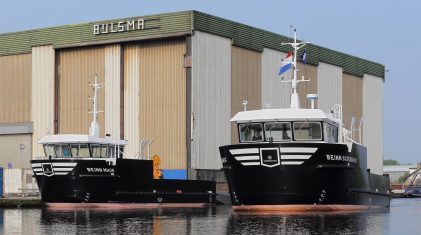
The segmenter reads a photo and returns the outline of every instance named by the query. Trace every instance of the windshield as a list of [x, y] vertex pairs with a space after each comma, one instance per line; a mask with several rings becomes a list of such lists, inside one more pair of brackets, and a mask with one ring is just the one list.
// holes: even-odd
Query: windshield
[[273, 139], [273, 141], [290, 141], [291, 139], [291, 124], [288, 122], [275, 122], [271, 123], [265, 123], [265, 133], [266, 141], [269, 141], [271, 136]]
[[246, 142], [263, 141], [263, 127], [261, 123], [249, 123], [245, 124], [240, 124], [239, 126], [240, 142]]
[[75, 157], [85, 158], [90, 157], [90, 153], [89, 148], [87, 144], [73, 144], [70, 146], [71, 150], [72, 156]]
[[294, 122], [293, 126], [294, 128], [294, 139], [297, 140], [322, 140], [321, 123], [319, 122]]

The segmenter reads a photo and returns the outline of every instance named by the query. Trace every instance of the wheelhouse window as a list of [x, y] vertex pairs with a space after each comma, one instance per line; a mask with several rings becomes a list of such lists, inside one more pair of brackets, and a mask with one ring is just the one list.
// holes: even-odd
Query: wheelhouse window
[[338, 127], [335, 126], [329, 123], [324, 123], [324, 131], [325, 141], [329, 143], [337, 143], [338, 141]]
[[89, 146], [91, 147], [92, 155], [94, 158], [101, 158], [101, 146], [98, 144], [92, 144]]
[[70, 146], [70, 149], [73, 157], [84, 158], [90, 157], [90, 153], [89, 148], [87, 144], [74, 144]]
[[239, 124], [239, 130], [240, 138], [240, 142], [246, 142], [263, 141], [263, 127], [262, 123], [248, 123], [246, 124]]
[[294, 122], [293, 126], [294, 132], [294, 139], [297, 140], [322, 140], [321, 122]]
[[96, 158], [106, 158], [107, 156], [107, 151], [108, 147], [107, 145], [91, 144], [90, 146], [91, 148], [92, 156]]
[[291, 123], [287, 122], [273, 122], [269, 123], [264, 123], [265, 129], [265, 133], [266, 141], [269, 141], [271, 136], [273, 139], [273, 141], [290, 141], [291, 139], [292, 134], [291, 129]]
[[55, 145], [56, 157], [59, 158], [66, 158], [71, 157], [70, 152], [69, 145], [65, 144], [57, 144]]
[[44, 150], [46, 157], [55, 157], [55, 152], [54, 145], [44, 145]]

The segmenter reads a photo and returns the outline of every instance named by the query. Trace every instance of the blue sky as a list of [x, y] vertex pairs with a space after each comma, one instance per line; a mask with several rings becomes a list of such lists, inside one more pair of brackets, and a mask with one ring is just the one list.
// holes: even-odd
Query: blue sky
[[[196, 10], [264, 29], [284, 35], [288, 35], [288, 23], [298, 28], [299, 36], [312, 43], [383, 64], [387, 68], [384, 101], [384, 159], [396, 159], [402, 163], [412, 163], [421, 162], [421, 155], [416, 148], [421, 142], [421, 127], [417, 123], [421, 114], [421, 94], [421, 75], [417, 74], [421, 49], [421, 1], [411, 0], [397, 2], [389, 0], [361, 0], [347, 1], [335, 0], [313, 1], [309, 0], [293, 1], [258, 1], [216, 0], [210, 1], [190, 0], [180, 1], [158, 0], [120, 0], [116, 1], [80, 0], [65, 0], [55, 1], [49, 0], [29, 1], [16, 0], [3, 2], [0, 17], [0, 33], [101, 20], [187, 10]], [[300, 2], [301, 6], [295, 6], [295, 2]]]

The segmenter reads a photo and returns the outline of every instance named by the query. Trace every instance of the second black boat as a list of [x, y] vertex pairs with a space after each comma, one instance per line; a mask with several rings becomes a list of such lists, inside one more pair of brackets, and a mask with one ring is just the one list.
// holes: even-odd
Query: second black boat
[[[292, 84], [291, 109], [265, 109], [239, 112], [230, 120], [238, 125], [239, 144], [220, 146], [220, 153], [230, 192], [232, 202], [235, 210], [280, 210], [295, 211], [358, 210], [370, 207], [389, 207], [391, 196], [389, 192], [390, 179], [386, 176], [370, 173], [367, 167], [367, 148], [352, 139], [351, 133], [344, 128], [342, 122], [342, 109], [340, 105], [335, 105], [332, 112], [328, 114], [319, 109], [314, 109], [314, 102], [311, 109], [300, 109], [297, 88], [297, 84], [306, 80], [297, 80], [297, 51], [305, 44], [297, 41], [294, 33], [295, 38], [293, 43], [286, 43], [294, 47], [294, 59], [289, 66], [293, 68], [293, 78], [287, 82]], [[318, 96], [310, 94], [309, 98], [314, 99]]]

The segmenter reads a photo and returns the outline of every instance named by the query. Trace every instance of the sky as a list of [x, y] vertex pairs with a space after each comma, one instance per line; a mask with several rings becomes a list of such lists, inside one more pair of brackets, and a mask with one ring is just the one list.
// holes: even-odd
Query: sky
[[[388, 0], [355, 0], [351, 1], [337, 0], [303, 0], [299, 1], [263, 0], [257, 1], [241, 0], [214, 0], [210, 1], [196, 0], [118, 0], [114, 1], [102, 0], [51, 0], [25, 1], [19, 0], [7, 1], [3, 0], [0, 17], [0, 33], [95, 21], [189, 10], [196, 10], [277, 33], [287, 36], [289, 25], [293, 25], [297, 30], [299, 37], [314, 44], [384, 64], [387, 70], [384, 89], [384, 159], [395, 159], [402, 163], [414, 163], [421, 162], [421, 154], [415, 147], [421, 144], [421, 125], [416, 124], [421, 116], [421, 104], [417, 101], [421, 99], [421, 75], [416, 73], [421, 50], [421, 1], [417, 0], [394, 1]], [[298, 1], [301, 5], [295, 5]]]

